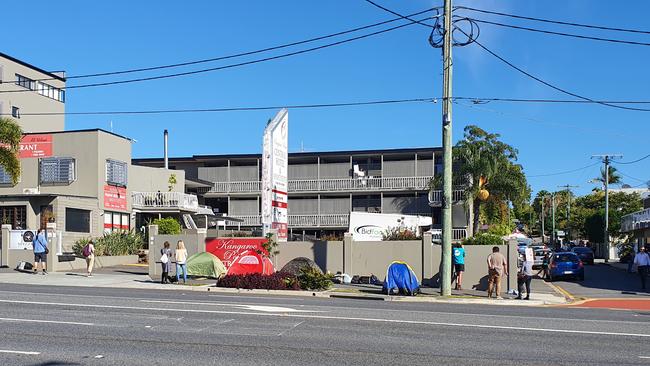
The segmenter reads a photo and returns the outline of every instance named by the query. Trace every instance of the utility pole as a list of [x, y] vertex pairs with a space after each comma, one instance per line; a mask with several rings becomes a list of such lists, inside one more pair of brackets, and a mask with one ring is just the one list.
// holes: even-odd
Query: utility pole
[[543, 195], [540, 200], [541, 208], [541, 224], [542, 240], [542, 244], [544, 244], [545, 240], [545, 234], [544, 223], [545, 219], [544, 214], [544, 202], [545, 198]]
[[605, 194], [605, 212], [604, 235], [604, 256], [605, 262], [608, 262], [610, 255], [609, 235], [608, 231], [609, 225], [609, 196], [608, 192], [609, 178], [609, 165], [611, 161], [615, 159], [622, 158], [622, 154], [603, 154], [599, 155], [592, 155], [591, 159], [592, 158], [597, 158], [604, 162], [605, 176], [604, 182]]
[[552, 221], [552, 230], [551, 243], [554, 249], [556, 246], [556, 236], [555, 215], [555, 208], [556, 210], [555, 203], [555, 195], [553, 192], [551, 195]]
[[567, 223], [566, 228], [567, 226], [567, 230], [566, 237], [567, 235], [569, 242], [571, 239], [571, 228], [570, 219], [571, 197], [572, 195], [571, 188], [577, 188], [580, 186], [575, 186], [567, 184], [566, 185], [562, 185], [557, 187], [564, 188], [565, 188], [567, 192]]
[[443, 226], [442, 235], [442, 251], [441, 262], [442, 268], [441, 291], [442, 296], [451, 296], [451, 264], [452, 220], [452, 98], [452, 25], [452, 0], [445, 0], [444, 5], [444, 29], [443, 52], [443, 95], [442, 118], [443, 172], [442, 213], [442, 222]]

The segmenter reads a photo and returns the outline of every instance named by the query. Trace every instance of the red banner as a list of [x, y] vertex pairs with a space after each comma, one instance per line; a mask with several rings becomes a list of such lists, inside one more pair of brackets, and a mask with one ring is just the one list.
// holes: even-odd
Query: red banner
[[235, 260], [243, 253], [249, 250], [256, 251], [260, 250], [266, 254], [266, 251], [262, 248], [262, 243], [266, 242], [266, 238], [248, 238], [245, 237], [241, 238], [207, 238], [205, 242], [206, 252], [210, 252], [219, 258], [228, 270]]
[[127, 192], [126, 188], [113, 186], [109, 185], [104, 185], [104, 209], [113, 209], [117, 210], [126, 211], [127, 209]]
[[23, 137], [20, 144], [19, 155], [20, 158], [36, 158], [49, 157], [53, 155], [52, 146], [52, 134], [37, 134], [35, 135], [27, 135]]

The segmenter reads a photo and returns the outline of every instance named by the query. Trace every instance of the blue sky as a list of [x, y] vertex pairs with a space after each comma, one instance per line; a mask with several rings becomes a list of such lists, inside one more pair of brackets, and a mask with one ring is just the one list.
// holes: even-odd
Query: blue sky
[[[3, 52], [49, 70], [65, 70], [72, 75], [182, 62], [257, 49], [335, 32], [393, 18], [361, 0], [317, 2], [309, 1], [183, 1], [160, 0], [155, 2], [115, 0], [108, 2], [73, 0], [58, 2], [40, 0], [3, 3], [5, 14], [2, 27], [12, 35], [3, 39]], [[428, 29], [415, 25], [389, 33], [308, 54], [234, 69], [158, 81], [68, 91], [66, 111], [172, 109], [323, 103], [441, 96], [441, 51], [427, 45]], [[454, 140], [461, 138], [464, 125], [473, 124], [502, 135], [503, 140], [519, 149], [520, 162], [531, 176], [575, 169], [592, 163], [591, 154], [622, 153], [626, 162], [648, 154], [649, 112], [626, 111], [595, 105], [510, 104], [493, 102], [481, 105], [455, 104], [454, 109]], [[597, 99], [649, 100], [650, 74], [647, 67], [650, 48], [566, 38], [482, 25], [479, 41], [517, 65], [558, 86]], [[437, 146], [441, 145], [440, 104], [406, 104], [396, 105], [290, 111], [290, 151], [310, 151]], [[149, 157], [162, 155], [162, 129], [170, 129], [170, 155], [260, 153], [262, 129], [273, 111], [166, 115], [67, 116], [67, 129], [108, 128], [112, 120], [113, 131], [136, 139], [134, 157]], [[455, 47], [454, 96], [532, 98], [569, 98], [513, 71], [476, 46]], [[553, 2], [529, 1], [459, 1], [455, 4], [546, 18], [639, 29], [650, 28], [646, 18], [650, 5], [647, 1], [628, 1], [625, 8], [615, 13], [611, 1], [590, 0]], [[553, 189], [562, 184], [579, 185], [578, 193], [585, 193], [594, 187], [586, 181], [599, 173], [596, 166], [570, 174], [529, 178], [533, 190]], [[472, 13], [474, 17], [575, 33], [650, 42], [650, 36], [552, 26]], [[650, 158], [636, 164], [620, 166], [624, 176], [624, 182], [635, 186], [650, 178]], [[379, 3], [405, 14], [441, 5], [442, 1], [383, 1]], [[178, 69], [184, 71], [230, 63], [225, 62]], [[29, 27], [19, 14], [29, 14]], [[70, 86], [91, 80], [70, 80]], [[121, 79], [114, 76], [93, 81]], [[151, 76], [161, 72], [136, 75]]]

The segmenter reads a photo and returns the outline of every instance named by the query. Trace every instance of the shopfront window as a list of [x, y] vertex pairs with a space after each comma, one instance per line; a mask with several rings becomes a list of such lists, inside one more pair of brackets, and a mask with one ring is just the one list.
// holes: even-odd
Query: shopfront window
[[118, 230], [130, 231], [130, 215], [128, 214], [106, 211], [105, 210], [104, 217], [104, 232], [109, 233]]
[[0, 218], [2, 224], [7, 224], [11, 225], [13, 230], [23, 230], [27, 229], [26, 218], [26, 206], [0, 206]]

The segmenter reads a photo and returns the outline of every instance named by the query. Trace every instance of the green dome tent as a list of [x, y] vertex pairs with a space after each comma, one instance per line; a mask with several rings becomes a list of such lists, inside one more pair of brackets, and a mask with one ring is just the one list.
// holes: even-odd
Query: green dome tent
[[188, 275], [200, 277], [219, 278], [226, 274], [227, 269], [219, 258], [213, 254], [208, 252], [203, 252], [192, 255], [187, 261], [187, 267]]

